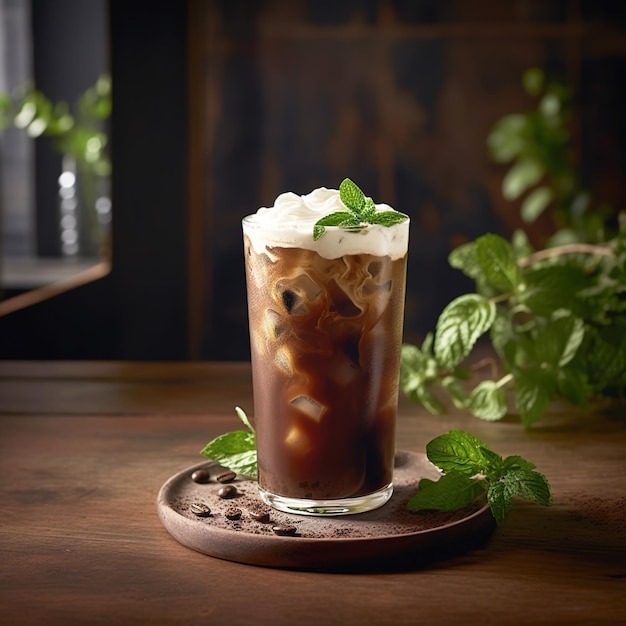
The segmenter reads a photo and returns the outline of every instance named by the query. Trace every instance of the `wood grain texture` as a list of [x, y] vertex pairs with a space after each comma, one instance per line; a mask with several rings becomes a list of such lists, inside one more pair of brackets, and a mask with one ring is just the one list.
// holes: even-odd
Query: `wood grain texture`
[[429, 439], [454, 427], [469, 430], [503, 455], [519, 454], [534, 462], [553, 484], [554, 504], [550, 509], [520, 502], [485, 546], [431, 565], [363, 574], [314, 573], [262, 568], [223, 561], [191, 551], [177, 543], [162, 526], [156, 512], [157, 491], [171, 475], [203, 459], [198, 452], [210, 438], [237, 426], [234, 403], [252, 411], [249, 365], [242, 363], [48, 363], [2, 362], [0, 368], [0, 624], [180, 624], [185, 623], [252, 624], [269, 615], [273, 624], [413, 624], [417, 623], [548, 624], [618, 624], [626, 621], [626, 493], [624, 487], [626, 432], [624, 420], [616, 416], [576, 413], [559, 406], [531, 432], [524, 432], [513, 417], [497, 423], [482, 422], [458, 412], [435, 418], [402, 399], [398, 424], [398, 447], [421, 452]]

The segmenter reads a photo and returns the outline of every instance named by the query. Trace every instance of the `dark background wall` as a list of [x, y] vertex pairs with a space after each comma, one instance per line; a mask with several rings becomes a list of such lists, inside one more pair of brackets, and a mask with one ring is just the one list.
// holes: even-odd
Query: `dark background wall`
[[[348, 175], [373, 197], [412, 215], [406, 319], [406, 340], [417, 339], [430, 330], [446, 302], [470, 287], [458, 272], [448, 268], [447, 255], [456, 245], [490, 231], [508, 236], [520, 225], [519, 205], [505, 201], [499, 189], [506, 168], [489, 161], [485, 137], [498, 117], [537, 106], [520, 85], [523, 70], [535, 65], [561, 76], [575, 92], [574, 149], [583, 175], [614, 206], [624, 207], [624, 67], [626, 60], [626, 3], [608, 0], [438, 0], [265, 1], [173, 0], [139, 1], [109, 0], [105, 19], [114, 97], [111, 130], [113, 170], [113, 268], [110, 275], [96, 283], [0, 319], [0, 356], [15, 358], [247, 359], [248, 348], [240, 219], [287, 190], [304, 194], [319, 186], [335, 186]], [[541, 222], [530, 234], [539, 240], [551, 226]]]
[[[203, 91], [205, 210], [209, 240], [206, 272], [212, 277], [202, 352], [223, 357], [246, 354], [244, 293], [239, 221], [245, 214], [272, 203], [277, 194], [287, 190], [302, 194], [320, 186], [335, 187], [348, 175], [377, 201], [385, 201], [412, 217], [405, 326], [407, 339], [416, 339], [434, 328], [437, 316], [450, 300], [471, 287], [461, 273], [448, 267], [447, 256], [455, 246], [491, 231], [508, 237], [521, 223], [518, 204], [505, 201], [499, 188], [506, 168], [490, 161], [486, 139], [494, 122], [504, 115], [537, 107], [537, 102], [522, 89], [522, 73], [534, 66], [562, 79], [575, 93], [572, 149], [581, 165], [581, 171], [606, 198], [624, 207], [624, 126], [623, 121], [626, 5], [614, 2], [441, 0], [437, 2], [376, 1], [328, 2], [291, 2], [277, 0], [261, 3], [209, 3], [198, 15], [204, 29]], [[542, 220], [527, 230], [539, 246], [552, 224]]]

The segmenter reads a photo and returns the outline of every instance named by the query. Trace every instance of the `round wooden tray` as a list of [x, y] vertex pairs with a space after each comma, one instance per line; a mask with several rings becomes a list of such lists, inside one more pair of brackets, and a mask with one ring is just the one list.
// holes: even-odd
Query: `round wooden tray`
[[[448, 513], [428, 512], [411, 513], [406, 508], [407, 502], [416, 491], [420, 478], [436, 479], [439, 473], [422, 454], [400, 451], [396, 454], [394, 476], [394, 494], [387, 504], [378, 509], [364, 513], [334, 517], [319, 517], [292, 515], [268, 508], [258, 497], [256, 482], [239, 477], [232, 483], [238, 490], [235, 498], [223, 499], [216, 494], [223, 485], [213, 479], [204, 485], [192, 480], [191, 475], [196, 469], [207, 468], [213, 477], [224, 470], [211, 461], [198, 464], [178, 473], [167, 480], [160, 490], [157, 503], [159, 516], [167, 531], [184, 546], [214, 557], [242, 563], [271, 567], [314, 570], [362, 570], [374, 568], [418, 567], [431, 561], [449, 557], [478, 545], [488, 538], [494, 527], [493, 517], [487, 504], [483, 502], [476, 503], [465, 509]], [[192, 505], [202, 503], [211, 509], [210, 515], [201, 518], [193, 512]], [[295, 535], [283, 536], [276, 534], [274, 526], [295, 526]], [[268, 520], [257, 521], [250, 515], [262, 508], [270, 513]], [[240, 519], [232, 520], [224, 515], [235, 506], [242, 511]]]

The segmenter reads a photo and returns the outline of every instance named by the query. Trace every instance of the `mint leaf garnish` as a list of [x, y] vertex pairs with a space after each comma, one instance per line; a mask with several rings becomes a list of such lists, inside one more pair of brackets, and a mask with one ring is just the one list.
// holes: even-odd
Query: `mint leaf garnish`
[[235, 411], [248, 430], [244, 431], [234, 431], [226, 433], [215, 438], [204, 447], [201, 454], [218, 463], [222, 466], [236, 473], [256, 479], [257, 475], [256, 435], [253, 427], [242, 409], [236, 406]]
[[316, 241], [324, 235], [326, 227], [331, 226], [349, 229], [357, 229], [369, 224], [377, 224], [389, 227], [407, 220], [408, 216], [396, 210], [377, 212], [375, 204], [371, 198], [365, 196], [362, 190], [350, 179], [346, 178], [341, 183], [339, 189], [340, 199], [348, 210], [335, 212], [323, 217], [316, 222], [313, 229], [313, 239]]
[[502, 480], [510, 494], [515, 497], [547, 506], [551, 505], [552, 499], [549, 484], [545, 476], [537, 471], [525, 469], [513, 469], [507, 471], [502, 478]]
[[235, 411], [238, 417], [251, 433], [255, 433], [255, 430], [245, 412], [239, 407], [235, 407]]
[[446, 435], [439, 436], [428, 443], [426, 449], [428, 459], [435, 465], [445, 472], [453, 471], [470, 477], [486, 470], [494, 460], [490, 454], [485, 452], [488, 448], [484, 442], [467, 432], [460, 430], [452, 430]]
[[552, 496], [550, 486], [545, 476], [535, 470], [533, 464], [519, 456], [502, 457], [487, 447], [485, 443], [467, 432], [459, 430], [453, 430], [428, 442], [426, 449], [428, 460], [444, 473], [438, 481], [423, 479], [419, 482], [418, 491], [407, 503], [407, 508], [412, 511], [428, 510], [449, 511], [464, 508], [486, 492], [489, 506], [498, 525], [503, 524], [514, 503], [514, 498], [519, 498], [545, 506], [552, 505]]
[[478, 497], [485, 493], [483, 485], [478, 481], [458, 473], [444, 474], [437, 482], [425, 478], [419, 481], [418, 491], [407, 504], [407, 508], [412, 511], [426, 510], [453, 511], [466, 507]]
[[[417, 493], [407, 502], [407, 509], [415, 512], [423, 510], [452, 511], [467, 507], [476, 499], [486, 494], [487, 501], [498, 524], [502, 524], [511, 508], [515, 497], [548, 506], [552, 503], [550, 486], [545, 476], [535, 470], [535, 465], [519, 456], [509, 456], [504, 459], [479, 439], [467, 432], [460, 430], [453, 430], [432, 440], [425, 446], [428, 460], [441, 470], [442, 476], [436, 481], [425, 478], [420, 480]], [[256, 479], [258, 474], [255, 431], [244, 411], [236, 407], [237, 414], [248, 431], [232, 431], [219, 436], [209, 442], [201, 452], [205, 456], [238, 474]]]
[[375, 212], [367, 218], [367, 223], [374, 224], [379, 224], [388, 227], [403, 222], [407, 219], [407, 216], [397, 211], [383, 211], [378, 213]]
[[347, 178], [342, 181], [342, 182], [339, 188], [340, 194], [340, 199], [349, 210], [357, 214], [360, 214], [366, 203], [366, 199], [363, 192], [354, 182]]

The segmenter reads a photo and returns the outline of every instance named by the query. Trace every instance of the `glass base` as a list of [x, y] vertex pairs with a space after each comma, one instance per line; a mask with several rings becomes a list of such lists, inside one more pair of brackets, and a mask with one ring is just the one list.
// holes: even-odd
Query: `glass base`
[[320, 500], [292, 498], [271, 493], [259, 487], [260, 498], [268, 505], [278, 510], [289, 513], [301, 515], [320, 516], [334, 516], [354, 514], [369, 511], [381, 507], [391, 498], [393, 491], [393, 484], [391, 483], [383, 488], [370, 494], [351, 498]]

